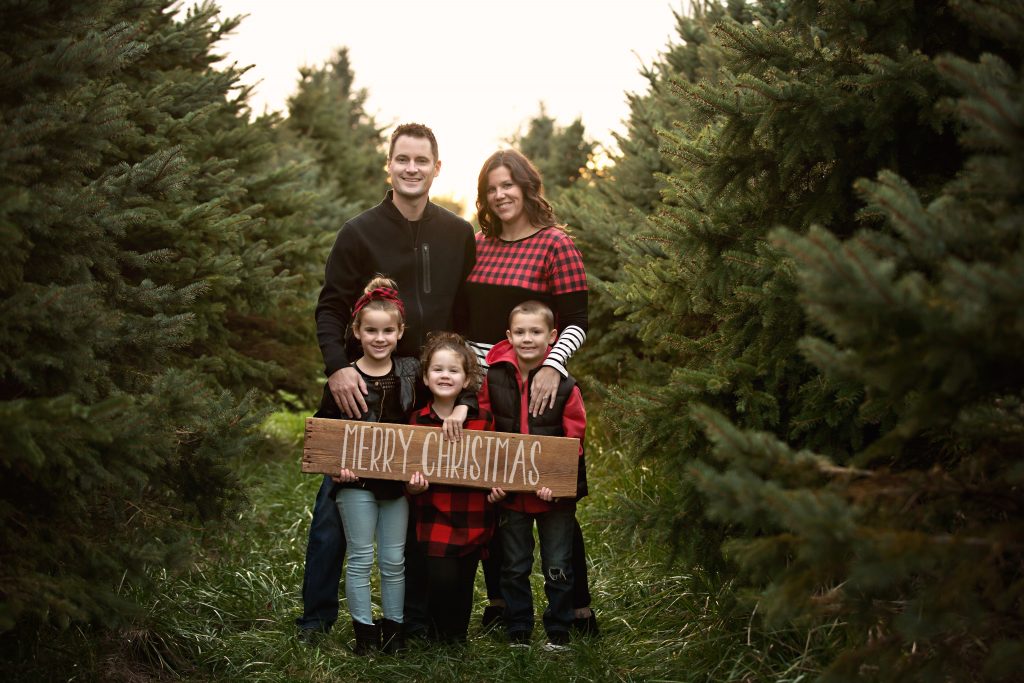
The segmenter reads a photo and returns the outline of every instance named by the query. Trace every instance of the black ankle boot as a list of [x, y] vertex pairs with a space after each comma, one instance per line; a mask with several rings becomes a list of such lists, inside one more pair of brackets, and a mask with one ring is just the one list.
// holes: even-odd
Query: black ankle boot
[[354, 651], [356, 655], [368, 655], [380, 649], [381, 633], [381, 627], [377, 624], [364, 624], [353, 620], [352, 624], [356, 640]]
[[505, 607], [500, 605], [488, 605], [485, 608], [481, 618], [481, 624], [484, 630], [488, 630], [492, 628], [501, 628], [503, 621], [503, 614]]
[[381, 631], [382, 649], [385, 654], [396, 654], [406, 649], [403, 631], [403, 624], [386, 618], [381, 621]]

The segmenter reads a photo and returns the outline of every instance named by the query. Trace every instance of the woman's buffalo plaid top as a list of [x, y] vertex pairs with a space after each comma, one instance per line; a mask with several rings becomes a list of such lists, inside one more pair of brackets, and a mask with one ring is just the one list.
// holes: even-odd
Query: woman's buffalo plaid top
[[[482, 558], [487, 558], [487, 546], [494, 532], [496, 521], [494, 507], [486, 501], [487, 490], [431, 483], [427, 491], [410, 497], [416, 508], [416, 528], [417, 540], [426, 555], [433, 557], [462, 557], [480, 549]], [[426, 407], [414, 413], [409, 423], [416, 426], [442, 427], [443, 421], [432, 409], [432, 404], [428, 403]], [[466, 419], [463, 429], [493, 431], [493, 420], [490, 413], [482, 413], [479, 417]]]
[[559, 339], [549, 359], [564, 370], [565, 361], [583, 342], [588, 326], [588, 287], [582, 256], [570, 237], [558, 227], [549, 226], [523, 239], [511, 241], [476, 233], [476, 263], [466, 281], [466, 291], [469, 307], [468, 337], [481, 360], [492, 345], [504, 339], [509, 312], [518, 304], [531, 299], [542, 301], [555, 313]]

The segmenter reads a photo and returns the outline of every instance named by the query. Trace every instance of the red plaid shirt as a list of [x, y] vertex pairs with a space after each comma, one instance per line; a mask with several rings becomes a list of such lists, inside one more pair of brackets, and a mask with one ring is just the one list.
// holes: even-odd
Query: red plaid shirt
[[485, 237], [481, 231], [476, 234], [476, 263], [466, 282], [471, 283], [521, 288], [535, 292], [554, 295], [587, 290], [587, 281], [581, 254], [570, 237], [561, 229], [551, 226], [542, 229], [530, 237], [511, 242], [495, 237]]
[[531, 299], [541, 300], [553, 309], [559, 330], [572, 324], [587, 330], [587, 282], [582, 256], [570, 237], [559, 228], [551, 226], [523, 239], [510, 242], [476, 233], [476, 263], [466, 280], [466, 292], [469, 305], [469, 318], [465, 336], [474, 342], [493, 344], [504, 338], [508, 314], [514, 306]]
[[[496, 521], [494, 507], [486, 501], [488, 490], [431, 483], [427, 491], [410, 497], [416, 508], [416, 532], [418, 541], [427, 557], [461, 557], [481, 549], [483, 558], [487, 558], [487, 546], [494, 532]], [[433, 411], [431, 402], [425, 408], [413, 413], [410, 424], [418, 426], [442, 427], [443, 421]], [[493, 421], [489, 413], [481, 411], [481, 417], [466, 419], [463, 429], [493, 431]]]

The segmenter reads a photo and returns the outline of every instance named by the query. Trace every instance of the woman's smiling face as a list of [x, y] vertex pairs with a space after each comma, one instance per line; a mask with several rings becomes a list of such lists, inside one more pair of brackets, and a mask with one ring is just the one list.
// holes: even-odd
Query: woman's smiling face
[[513, 224], [522, 217], [524, 210], [524, 198], [522, 189], [513, 181], [510, 170], [504, 166], [500, 166], [488, 173], [487, 192], [488, 206], [492, 213], [505, 225]]

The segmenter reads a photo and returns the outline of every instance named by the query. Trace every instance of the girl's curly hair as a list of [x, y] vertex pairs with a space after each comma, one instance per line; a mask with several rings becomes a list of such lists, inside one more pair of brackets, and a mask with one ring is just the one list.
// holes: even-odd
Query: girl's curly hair
[[475, 354], [470, 348], [462, 336], [453, 332], [442, 331], [429, 333], [420, 358], [422, 371], [425, 377], [434, 354], [441, 350], [449, 350], [461, 357], [465, 373], [469, 382], [468, 389], [472, 391], [477, 391], [482, 383], [483, 374]]

